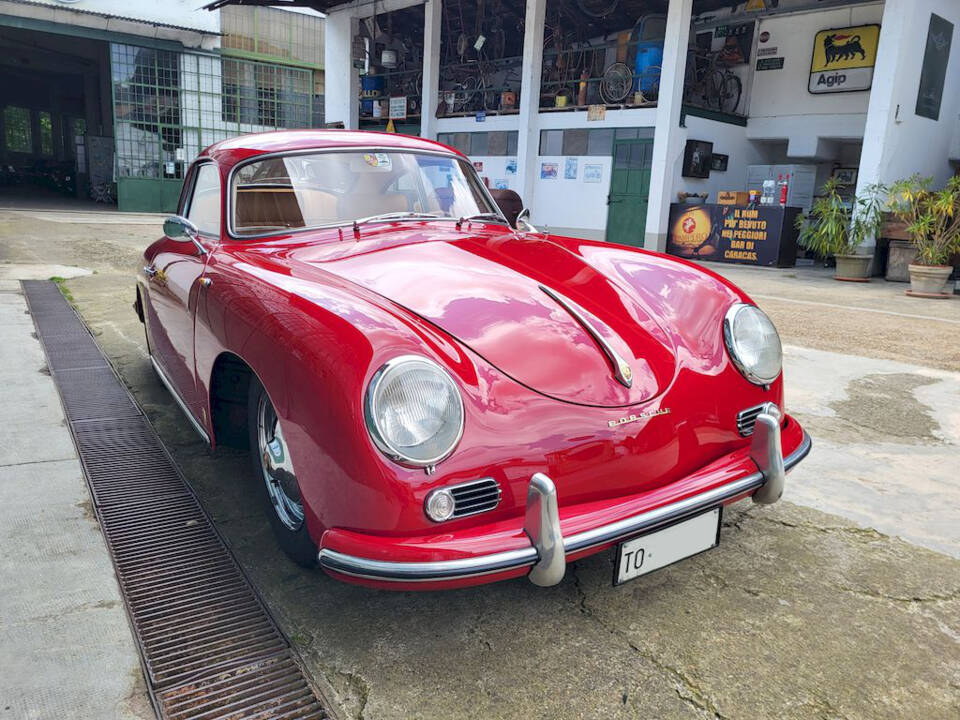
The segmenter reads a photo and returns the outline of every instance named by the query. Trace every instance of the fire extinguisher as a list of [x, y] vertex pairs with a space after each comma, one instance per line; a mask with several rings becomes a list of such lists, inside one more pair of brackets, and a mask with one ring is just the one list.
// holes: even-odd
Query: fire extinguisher
[[788, 173], [785, 178], [780, 180], [780, 203], [781, 207], [786, 206], [787, 201], [789, 182], [790, 176]]

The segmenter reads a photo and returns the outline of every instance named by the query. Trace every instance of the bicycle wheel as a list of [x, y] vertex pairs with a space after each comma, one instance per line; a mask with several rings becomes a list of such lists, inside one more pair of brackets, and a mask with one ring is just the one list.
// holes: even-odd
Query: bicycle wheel
[[705, 79], [703, 97], [705, 108], [722, 111], [723, 106], [723, 98], [725, 78], [724, 72], [718, 69], [710, 72]]
[[739, 105], [742, 93], [742, 82], [738, 76], [730, 72], [726, 72], [724, 78], [720, 100], [720, 108], [721, 112], [730, 113], [735, 113]]
[[600, 96], [606, 104], [616, 104], [622, 102], [629, 94], [633, 85], [633, 74], [629, 67], [622, 63], [614, 63], [604, 71], [600, 85]]

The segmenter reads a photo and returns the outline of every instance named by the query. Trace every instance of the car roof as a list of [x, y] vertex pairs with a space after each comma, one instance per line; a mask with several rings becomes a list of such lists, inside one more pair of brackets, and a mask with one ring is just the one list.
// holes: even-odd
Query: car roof
[[245, 159], [261, 154], [315, 149], [348, 148], [368, 148], [372, 149], [445, 152], [455, 155], [461, 154], [445, 145], [417, 137], [383, 132], [334, 130], [318, 130], [285, 130], [241, 135], [211, 145], [201, 153], [199, 157], [210, 157], [223, 166], [231, 166]]

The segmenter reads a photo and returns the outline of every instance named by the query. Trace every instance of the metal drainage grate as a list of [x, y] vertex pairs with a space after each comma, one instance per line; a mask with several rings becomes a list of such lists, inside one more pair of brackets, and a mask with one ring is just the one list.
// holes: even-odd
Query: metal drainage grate
[[127, 391], [80, 320], [52, 282], [23, 281], [24, 291], [74, 438], [135, 633], [152, 700], [160, 716], [166, 720], [244, 718], [324, 718], [328, 716], [299, 667], [290, 646], [132, 396]]

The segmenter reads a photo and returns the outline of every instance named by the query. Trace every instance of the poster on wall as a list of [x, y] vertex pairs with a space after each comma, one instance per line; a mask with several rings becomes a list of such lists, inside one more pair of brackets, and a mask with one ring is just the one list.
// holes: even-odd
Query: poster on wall
[[745, 64], [750, 62], [751, 52], [753, 46], [754, 22], [729, 25], [722, 25], [714, 28], [714, 37], [724, 39], [724, 44], [719, 53], [718, 59], [727, 65]]
[[915, 112], [919, 115], [937, 121], [939, 116], [954, 27], [952, 23], [935, 14], [931, 14], [923, 60]]
[[564, 179], [577, 179], [578, 173], [578, 159], [574, 157], [565, 157], [564, 174]]
[[682, 170], [681, 173], [683, 177], [704, 178], [709, 178], [711, 166], [711, 159], [713, 144], [710, 142], [695, 140], [687, 140], [685, 148]]
[[389, 119], [406, 119], [407, 115], [407, 96], [401, 96], [399, 97], [390, 97], [389, 102]]
[[540, 176], [541, 179], [556, 179], [558, 176], [558, 163], [541, 163]]
[[716, 171], [727, 171], [728, 167], [729, 155], [717, 153], [712, 153], [711, 158], [711, 170]]
[[602, 181], [603, 171], [603, 166], [600, 164], [584, 164], [584, 183], [599, 183]]
[[880, 26], [876, 24], [831, 29], [819, 31], [815, 36], [808, 87], [809, 93], [818, 94], [870, 90], [878, 46]]
[[506, 167], [505, 165], [506, 174], [511, 175], [517, 175], [517, 158], [511, 158], [506, 161]]
[[722, 205], [690, 205], [672, 204], [670, 210], [667, 252], [680, 257], [714, 261], [767, 266], [791, 266], [795, 263], [797, 232], [794, 221], [802, 209], [791, 207], [746, 207]]

